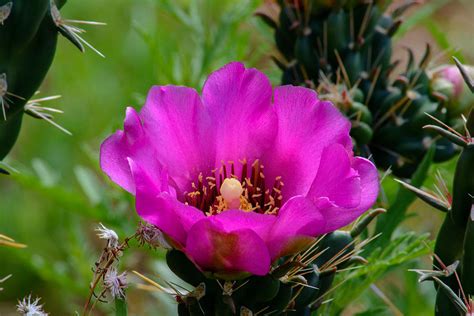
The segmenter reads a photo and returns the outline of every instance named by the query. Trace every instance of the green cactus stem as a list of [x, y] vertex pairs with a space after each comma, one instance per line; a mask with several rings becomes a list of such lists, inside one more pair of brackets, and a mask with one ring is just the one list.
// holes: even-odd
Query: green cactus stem
[[[433, 143], [436, 149], [434, 159], [435, 163], [448, 160], [457, 153], [456, 146], [444, 139], [438, 140], [434, 132], [420, 128], [429, 120], [424, 113], [428, 113], [444, 122], [452, 120], [447, 106], [450, 97], [432, 89], [428, 68], [431, 57], [429, 45], [419, 63], [415, 62], [414, 54], [409, 50], [409, 59], [406, 68], [396, 76], [391, 76], [399, 61], [392, 60], [392, 38], [402, 23], [402, 14], [418, 1], [407, 1], [387, 11], [388, 6], [392, 1], [367, 0], [335, 1], [290, 1], [280, 0], [272, 4], [272, 9], [264, 7], [256, 11], [275, 31], [275, 41], [280, 54], [274, 59], [283, 72], [282, 84], [305, 85], [316, 89], [321, 97], [331, 101], [352, 121], [351, 134], [359, 154], [372, 156], [378, 167], [385, 169], [390, 168], [397, 177], [410, 178]], [[279, 10], [279, 14], [275, 15], [275, 5]]]
[[412, 191], [424, 201], [438, 209], [446, 210], [446, 215], [437, 237], [434, 251], [435, 255], [434, 270], [439, 269], [439, 265], [450, 265], [456, 262], [461, 264], [455, 266], [452, 274], [444, 276], [437, 276], [442, 284], [436, 282], [437, 291], [435, 314], [441, 316], [453, 315], [458, 314], [460, 307], [459, 300], [453, 299], [452, 293], [461, 293], [464, 298], [474, 295], [474, 182], [474, 109], [472, 109], [468, 118], [465, 123], [466, 136], [461, 135], [450, 128], [431, 128], [447, 139], [461, 146], [462, 151], [457, 162], [453, 183], [452, 205], [446, 205], [434, 196], [405, 184], [405, 187]]
[[78, 29], [69, 27], [60, 16], [59, 9], [65, 4], [65, 0], [56, 1], [52, 0], [0, 0], [0, 104], [1, 108], [0, 121], [0, 161], [8, 154], [18, 137], [21, 126], [23, 113], [27, 112], [38, 118], [50, 120], [49, 116], [33, 109], [24, 109], [28, 101], [35, 93], [49, 70], [55, 54], [58, 36], [59, 32], [83, 51], [84, 49], [81, 42], [91, 46], [73, 31]]

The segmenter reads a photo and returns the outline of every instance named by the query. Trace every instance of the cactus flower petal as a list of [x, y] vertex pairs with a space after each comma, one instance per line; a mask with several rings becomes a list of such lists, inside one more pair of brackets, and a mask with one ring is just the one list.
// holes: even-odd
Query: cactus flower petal
[[314, 239], [307, 237], [318, 236], [325, 232], [326, 221], [323, 216], [318, 210], [311, 200], [302, 196], [295, 196], [286, 202], [279, 212], [275, 223], [271, 231], [268, 241], [271, 256], [274, 260], [285, 255], [297, 252], [303, 247], [308, 245], [308, 243]]
[[176, 194], [167, 182], [169, 176], [164, 172], [158, 177], [151, 177], [139, 165], [129, 158], [130, 167], [133, 173], [136, 189], [136, 206], [138, 215], [148, 222], [153, 224], [158, 227], [173, 240], [176, 245], [184, 245], [187, 238], [187, 232], [194, 223], [205, 217], [205, 215], [194, 207], [187, 206], [176, 199]]
[[211, 217], [198, 221], [189, 232], [188, 239], [185, 250], [189, 257], [203, 269], [209, 271], [228, 274], [246, 272], [257, 275], [264, 275], [269, 272], [271, 260], [269, 252], [266, 243], [255, 231], [250, 228], [232, 229], [235, 227], [228, 227], [225, 223]]
[[454, 95], [457, 99], [460, 96], [464, 88], [464, 84], [465, 84], [462, 76], [459, 70], [456, 66], [446, 66], [439, 71], [439, 75], [453, 84], [454, 90]]
[[334, 144], [327, 147], [323, 150], [320, 163], [317, 174], [307, 196], [312, 199], [325, 219], [327, 224], [324, 232], [329, 232], [346, 225], [353, 221], [374, 204], [378, 194], [379, 185], [378, 180], [378, 174], [372, 163], [366, 159], [358, 157], [354, 157], [349, 153], [340, 144]]
[[376, 168], [370, 161], [353, 156], [349, 122], [331, 103], [319, 101], [315, 92], [302, 87], [284, 86], [275, 89], [272, 103], [272, 87], [263, 73], [234, 62], [227, 65], [210, 75], [203, 89], [201, 98], [194, 89], [172, 86], [152, 87], [141, 113], [128, 108], [123, 131], [117, 131], [104, 142], [101, 149], [101, 167], [112, 180], [136, 196], [136, 208], [139, 216], [162, 231], [172, 246], [183, 252], [203, 271], [236, 278], [244, 272], [264, 276], [279, 257], [296, 253], [317, 236], [348, 224], [372, 206], [378, 194], [378, 180]]
[[276, 133], [275, 126], [278, 122], [271, 103], [272, 93], [272, 88], [267, 76], [255, 69], [246, 69], [242, 63], [232, 62], [211, 74], [204, 85], [202, 99], [212, 118], [212, 128], [215, 132], [216, 165], [220, 165], [221, 161], [226, 161], [245, 158], [250, 161], [260, 157], [271, 145]]
[[155, 86], [150, 89], [145, 105], [140, 113], [143, 123], [143, 128], [152, 140], [151, 144], [161, 165], [166, 166], [169, 174], [175, 183], [177, 191], [182, 193], [191, 189], [190, 185], [200, 171], [211, 169], [214, 165], [214, 132], [210, 128], [210, 118], [208, 113], [205, 109], [197, 92], [191, 88], [175, 86]]
[[273, 148], [270, 155], [266, 156], [267, 160], [264, 160], [265, 172], [270, 178], [282, 176], [284, 182], [283, 197], [287, 200], [293, 196], [307, 193], [316, 175], [322, 151], [326, 146], [336, 143], [341, 144], [348, 152], [352, 152], [352, 143], [349, 134], [351, 124], [331, 103], [318, 100], [316, 92], [307, 88], [291, 86], [276, 87], [274, 94], [274, 105], [278, 118], [278, 131]]
[[120, 130], [106, 139], [102, 144], [101, 149], [100, 164], [103, 171], [116, 183], [131, 193], [135, 193], [135, 183], [129, 167], [128, 157], [130, 157], [141, 162], [142, 165], [146, 165], [148, 169], [156, 170], [159, 168], [159, 164], [153, 151], [153, 149], [143, 129], [139, 115], [133, 108], [129, 107], [126, 111], [126, 117], [124, 123], [124, 131]]

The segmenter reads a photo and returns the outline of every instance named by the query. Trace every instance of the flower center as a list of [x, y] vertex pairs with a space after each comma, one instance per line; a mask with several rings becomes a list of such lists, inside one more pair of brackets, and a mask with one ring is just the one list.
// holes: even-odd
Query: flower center
[[[235, 166], [233, 162], [227, 164], [223, 163], [219, 170], [213, 170], [212, 175], [205, 178], [201, 172], [199, 175], [197, 181], [192, 183], [193, 192], [185, 193], [185, 203], [201, 210], [208, 216], [217, 214], [230, 209], [238, 209], [249, 212], [251, 211], [264, 214], [277, 214], [282, 202], [281, 188], [284, 187], [280, 177], [276, 177], [272, 189], [266, 189], [265, 178], [263, 170], [264, 166], [260, 164], [259, 160], [255, 160], [251, 167], [249, 173], [247, 160], [240, 161], [242, 167], [240, 177], [236, 176], [235, 171]], [[227, 171], [230, 165], [230, 172]]]
[[240, 181], [234, 178], [226, 178], [222, 184], [220, 188], [220, 192], [223, 199], [228, 209], [233, 209], [240, 208], [241, 201], [240, 200], [241, 196], [244, 191], [240, 182]]

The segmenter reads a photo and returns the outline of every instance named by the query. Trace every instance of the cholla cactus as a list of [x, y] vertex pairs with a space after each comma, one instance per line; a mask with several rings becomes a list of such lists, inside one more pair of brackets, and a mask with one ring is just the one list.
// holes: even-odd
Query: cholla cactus
[[[282, 84], [306, 85], [317, 89], [321, 96], [334, 102], [352, 121], [351, 136], [356, 140], [360, 153], [367, 155], [372, 154], [377, 166], [386, 169], [391, 167], [395, 175], [409, 178], [432, 143], [437, 143], [435, 161], [445, 161], [456, 153], [454, 146], [445, 140], [436, 141], [433, 133], [421, 130], [427, 119], [425, 112], [445, 122], [451, 115], [445, 106], [448, 102], [448, 97], [437, 91], [430, 89], [430, 81], [427, 73], [430, 57], [429, 47], [419, 63], [415, 63], [412, 52], [405, 72], [393, 77], [393, 71], [398, 62], [392, 60], [392, 38], [402, 22], [401, 16], [405, 10], [418, 1], [407, 1], [401, 5], [388, 11], [390, 1], [368, 0], [337, 0], [333, 1], [315, 0], [306, 1], [296, 0], [267, 1], [267, 7], [257, 12], [275, 29], [275, 41], [281, 56], [275, 58], [283, 73]], [[278, 17], [273, 13], [279, 10]]]
[[82, 51], [84, 50], [83, 44], [91, 46], [78, 35], [84, 30], [66, 24], [59, 14], [59, 8], [67, 1], [63, 0], [0, 0], [0, 134], [0, 161], [6, 156], [14, 144], [20, 131], [23, 116], [24, 112], [40, 119], [50, 120], [50, 116], [37, 109], [36, 102], [26, 109], [28, 100], [34, 95], [44, 78], [52, 62], [55, 53], [58, 34], [60, 33], [70, 40]]
[[[469, 300], [474, 294], [474, 249], [473, 244], [474, 235], [474, 107], [464, 125], [465, 135], [460, 134], [447, 126], [442, 127], [431, 125], [425, 127], [435, 131], [448, 140], [463, 148], [458, 160], [453, 183], [452, 203], [412, 187], [407, 184], [403, 184], [414, 192], [423, 200], [439, 210], [448, 213], [437, 236], [435, 247], [435, 269], [439, 269], [440, 264], [454, 267], [449, 275], [439, 276], [439, 282], [443, 282], [443, 286], [439, 285], [436, 303], [436, 315], [454, 315], [460, 311], [465, 312], [460, 307], [462, 299]], [[463, 67], [458, 63], [470, 88], [474, 93], [474, 84]], [[461, 298], [456, 296], [461, 292]], [[469, 306], [468, 301], [464, 305]]]

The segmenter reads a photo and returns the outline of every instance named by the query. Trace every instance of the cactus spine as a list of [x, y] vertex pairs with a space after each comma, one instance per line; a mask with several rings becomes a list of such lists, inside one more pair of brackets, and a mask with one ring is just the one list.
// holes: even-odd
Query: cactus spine
[[[472, 110], [466, 124], [467, 135], [464, 138], [465, 144], [457, 164], [453, 184], [453, 195], [452, 205], [446, 217], [438, 234], [435, 247], [435, 253], [443, 263], [450, 264], [456, 261], [460, 261], [459, 272], [462, 289], [467, 296], [474, 296], [474, 249], [473, 245], [474, 239], [474, 173], [473, 169], [474, 163], [474, 110]], [[440, 311], [447, 310], [442, 304], [454, 304], [447, 300], [442, 292], [438, 291], [437, 302], [437, 315], [448, 315]], [[456, 293], [459, 291], [459, 284], [456, 283], [455, 276], [450, 276], [447, 281]]]
[[306, 85], [315, 88], [321, 96], [332, 101], [351, 119], [353, 127], [351, 133], [360, 154], [372, 155], [377, 165], [385, 169], [391, 167], [395, 175], [402, 177], [410, 177], [432, 143], [436, 144], [435, 161], [444, 161], [456, 154], [455, 146], [444, 140], [436, 141], [434, 133], [421, 130], [428, 120], [425, 112], [445, 122], [450, 118], [450, 113], [444, 105], [449, 101], [447, 96], [431, 88], [428, 72], [430, 57], [429, 46], [419, 64], [415, 62], [413, 54], [409, 51], [409, 61], [405, 70], [391, 80], [397, 61], [392, 61], [392, 39], [402, 22], [401, 14], [417, 1], [408, 1], [388, 13], [387, 6], [391, 1], [368, 0], [302, 1], [297, 0], [289, 1], [279, 0], [278, 4], [280, 11], [278, 18], [273, 17], [264, 10], [258, 12], [275, 30], [275, 41], [281, 56], [275, 59], [278, 65], [283, 71], [282, 84]]
[[[446, 278], [446, 282], [456, 294], [462, 289], [464, 295], [468, 298], [474, 296], [474, 249], [473, 245], [474, 239], [474, 172], [473, 168], [474, 164], [474, 108], [471, 108], [470, 114], [465, 124], [465, 136], [453, 133], [449, 130], [437, 130], [441, 135], [460, 145], [463, 149], [457, 162], [453, 184], [452, 204], [438, 234], [435, 247], [435, 253], [443, 263], [448, 264], [458, 261], [460, 262], [457, 270], [460, 275], [460, 285], [454, 274]], [[436, 314], [442, 316], [447, 315], [454, 312], [456, 307], [454, 302], [449, 299], [445, 292], [438, 290], [436, 305]], [[467, 74], [464, 67], [456, 60], [456, 62], [464, 78], [473, 93], [474, 93], [474, 86], [472, 80]]]
[[48, 119], [49, 116], [27, 108], [28, 101], [34, 94], [42, 82], [54, 58], [58, 35], [60, 33], [70, 40], [82, 51], [85, 50], [73, 28], [67, 26], [61, 18], [59, 11], [66, 1], [62, 0], [0, 0], [0, 118], [0, 161], [8, 154], [17, 139], [21, 126], [24, 113], [40, 118]]
[[[457, 163], [453, 183], [452, 203], [448, 205], [434, 196], [405, 184], [407, 188], [411, 189], [418, 197], [432, 206], [446, 213], [446, 216], [438, 234], [435, 245], [434, 271], [431, 275], [437, 275], [438, 279], [430, 277], [424, 279], [434, 279], [437, 283], [437, 291], [435, 314], [441, 316], [454, 315], [464, 311], [472, 303], [468, 301], [463, 303], [463, 299], [469, 300], [474, 294], [474, 171], [474, 108], [471, 108], [469, 116], [465, 123], [465, 136], [446, 126], [446, 129], [432, 125], [424, 126], [435, 131], [449, 141], [463, 147]], [[468, 76], [462, 65], [456, 60], [466, 82], [474, 94], [474, 83]], [[441, 275], [435, 270], [440, 270], [451, 271], [445, 275]]]
[[[435, 246], [435, 260], [434, 264], [435, 268], [439, 266], [438, 260], [445, 265], [450, 265], [459, 261], [459, 264], [455, 270], [458, 274], [460, 279], [460, 285], [455, 274], [452, 274], [440, 279], [452, 289], [454, 293], [460, 293], [461, 289], [467, 297], [474, 296], [474, 249], [473, 245], [474, 239], [474, 173], [473, 169], [474, 163], [474, 116], [474, 110], [472, 110], [466, 125], [467, 135], [464, 137], [455, 136], [448, 131], [444, 130], [440, 130], [440, 135], [451, 137], [459, 137], [458, 142], [464, 141], [464, 146], [457, 163], [453, 185], [452, 203], [450, 208], [447, 210], [447, 214], [438, 234]], [[456, 305], [443, 289], [438, 286], [438, 290], [436, 302], [436, 316], [453, 315], [457, 312]], [[427, 194], [420, 192], [418, 194], [423, 196]]]

